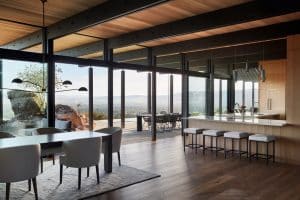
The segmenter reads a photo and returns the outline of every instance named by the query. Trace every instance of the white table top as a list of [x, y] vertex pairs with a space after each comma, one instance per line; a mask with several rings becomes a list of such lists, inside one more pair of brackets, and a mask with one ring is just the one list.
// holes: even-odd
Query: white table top
[[109, 136], [110, 134], [96, 132], [90, 131], [76, 131], [72, 132], [61, 133], [49, 134], [38, 135], [28, 136], [23, 136], [11, 138], [8, 138], [0, 139], [0, 149], [3, 148], [13, 147], [29, 145], [36, 144], [43, 144], [55, 142], [61, 142], [79, 139], [88, 138], [93, 138]]
[[249, 124], [258, 125], [271, 126], [282, 127], [288, 125], [286, 121], [284, 120], [263, 119], [259, 119], [254, 117], [249, 117], [241, 118], [243, 117], [235, 118], [229, 117], [215, 116], [211, 116], [202, 115], [198, 116], [194, 116], [186, 118], [182, 118], [184, 119], [193, 120], [202, 120], [220, 122], [230, 123]]

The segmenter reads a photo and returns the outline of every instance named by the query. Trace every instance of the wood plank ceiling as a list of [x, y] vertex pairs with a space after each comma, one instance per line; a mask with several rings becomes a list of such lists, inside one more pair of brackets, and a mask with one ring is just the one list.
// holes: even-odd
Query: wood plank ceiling
[[[2, 19], [30, 24], [36, 26], [42, 26], [42, 4], [40, 0], [0, 0], [0, 19]], [[102, 3], [107, 0], [74, 0], [70, 1], [54, 0], [49, 0], [45, 5], [45, 22], [47, 26], [78, 13]], [[0, 45], [8, 43], [31, 33], [39, 29], [35, 27], [26, 26], [11, 22], [5, 22], [2, 20], [0, 20]]]
[[[98, 38], [109, 38], [117, 36], [134, 31], [135, 31], [170, 22], [196, 15], [232, 6], [244, 3], [251, 0], [217, 0], [213, 1], [201, 0], [171, 0], [171, 1], [137, 12], [130, 14], [126, 16], [117, 18], [113, 20], [88, 28], [83, 30], [77, 33]], [[67, 37], [68, 39], [63, 42], [65, 47], [67, 46], [69, 47], [64, 49], [71, 48], [82, 45], [82, 42], [77, 40], [76, 34], [72, 34]], [[54, 47], [54, 51], [59, 51], [63, 49], [60, 44], [62, 40], [56, 39]], [[122, 48], [122, 50], [116, 50], [115, 53], [122, 51], [127, 51], [139, 48], [135, 45], [126, 48]], [[28, 51], [41, 52], [41, 48], [37, 46], [25, 50]], [[88, 55], [82, 57], [92, 57], [94, 56]], [[86, 43], [90, 43], [89, 39], [87, 39]], [[99, 56], [100, 54], [95, 54], [91, 54]]]
[[[118, 36], [127, 33], [186, 18], [224, 8], [248, 2], [249, 0], [216, 0], [212, 1], [206, 0], [172, 0], [165, 3], [137, 12], [121, 17], [106, 22], [57, 39], [54, 42], [54, 51], [59, 51], [79, 46], [100, 40], [104, 38], [109, 38]], [[126, 47], [115, 49], [114, 53], [124, 52], [139, 49], [145, 47], [149, 47], [177, 42], [198, 38], [202, 38], [210, 36], [263, 26], [300, 19], [300, 12], [290, 14], [234, 25], [193, 33], [171, 37], [163, 38], [158, 40], [150, 41]], [[41, 25], [41, 5], [39, 0], [26, 1], [18, 0], [10, 0], [8, 4], [6, 0], [0, 0], [0, 18], [21, 21], [37, 25]], [[104, 0], [74, 0], [61, 3], [61, 0], [48, 0], [46, 7], [46, 17], [47, 25], [51, 24], [91, 7], [104, 2]], [[17, 25], [19, 30], [10, 35], [15, 25], [8, 25], [9, 23], [0, 21], [0, 25], [4, 24], [0, 30], [0, 45], [13, 41], [15, 39], [35, 31], [38, 28], [28, 27], [24, 27]], [[80, 56], [86, 58], [100, 57], [103, 54], [99, 51], [88, 55]], [[27, 51], [41, 52], [41, 46], [39, 45], [27, 49]], [[11, 13], [18, 13], [12, 16]]]

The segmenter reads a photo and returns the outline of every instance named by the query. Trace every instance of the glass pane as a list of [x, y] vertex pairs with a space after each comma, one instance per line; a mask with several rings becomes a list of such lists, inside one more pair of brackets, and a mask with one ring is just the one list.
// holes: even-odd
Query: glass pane
[[190, 115], [194, 115], [205, 114], [206, 102], [206, 78], [194, 77], [190, 76], [189, 79], [189, 111]]
[[260, 83], [256, 82], [254, 84], [254, 109], [255, 107], [257, 112], [258, 112], [259, 104], [259, 95], [258, 97], [259, 93], [259, 84]]
[[252, 91], [253, 85], [252, 87], [252, 82], [245, 82], [245, 102], [246, 110], [249, 111], [250, 111], [250, 110], [252, 107], [252, 98], [253, 96]]
[[226, 98], [228, 98], [227, 94], [228, 96], [227, 91], [227, 85], [228, 81], [226, 80], [222, 80], [222, 113], [226, 113], [228, 112], [227, 109], [227, 103], [228, 99]]
[[214, 79], [214, 113], [216, 114], [220, 113], [220, 79]]
[[34, 128], [41, 127], [43, 119], [47, 117], [46, 116], [47, 94], [45, 90], [47, 81], [47, 67], [42, 65], [41, 63], [10, 60], [0, 60], [2, 63], [2, 68], [0, 74], [1, 86], [0, 95], [2, 110], [0, 114], [0, 131], [11, 133], [13, 135], [18, 136], [31, 135]]
[[157, 78], [156, 76], [157, 82], [157, 90], [156, 88], [157, 94], [157, 109], [157, 113], [166, 112], [168, 113], [169, 111], [169, 75], [167, 74], [163, 74], [157, 73]]
[[174, 106], [173, 111], [175, 113], [181, 113], [181, 103], [182, 97], [181, 99], [182, 91], [182, 79], [181, 75], [173, 75], [173, 106]]
[[56, 118], [60, 120], [67, 120], [72, 122], [72, 130], [85, 130], [89, 128], [88, 119], [89, 115], [89, 111], [88, 109], [89, 105], [88, 96], [88, 91], [79, 91], [78, 89], [82, 87], [88, 88], [88, 67], [78, 67], [78, 65], [67, 64], [57, 63], [56, 66], [56, 81], [61, 82], [67, 80], [71, 81], [72, 85], [68, 86], [64, 86], [57, 83], [56, 87], [55, 100], [56, 105], [55, 106]]
[[136, 116], [138, 113], [142, 113], [147, 112], [147, 101], [148, 79], [148, 72], [139, 72], [131, 70], [125, 70], [125, 126], [126, 130], [136, 130]]
[[114, 70], [113, 73], [113, 125], [119, 127], [121, 127], [121, 70]]
[[94, 94], [93, 98], [94, 108], [93, 112], [94, 124], [94, 130], [95, 130], [107, 127], [108, 123], [107, 119], [108, 115], [107, 116], [108, 110], [108, 101], [107, 97], [108, 93], [108, 76], [107, 72], [108, 72], [107, 68], [95, 67], [93, 69], [94, 76], [93, 79], [93, 94]]
[[235, 108], [236, 108], [243, 105], [242, 99], [243, 97], [242, 98], [243, 94], [243, 81], [236, 81], [235, 84]]

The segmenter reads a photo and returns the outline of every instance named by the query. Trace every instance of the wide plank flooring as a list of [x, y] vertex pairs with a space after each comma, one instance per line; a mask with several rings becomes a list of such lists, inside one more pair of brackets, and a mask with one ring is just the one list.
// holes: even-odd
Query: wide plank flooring
[[208, 152], [204, 157], [200, 151], [197, 155], [191, 150], [187, 150], [184, 154], [182, 144], [182, 136], [178, 136], [171, 138], [161, 139], [155, 142], [146, 142], [124, 145], [122, 146], [121, 155], [122, 163], [137, 168], [154, 172], [160, 174], [160, 178], [155, 179], [131, 186], [92, 198], [94, 200], [99, 199], [103, 200], [108, 199], [112, 200], [117, 199], [126, 199], [130, 200], [143, 199], [224, 199], [232, 200], [237, 199], [281, 199], [285, 200], [300, 199], [300, 166], [296, 166], [277, 163], [271, 163], [267, 166], [264, 161], [253, 161], [250, 163], [244, 157], [241, 161], [238, 157], [225, 159], [222, 153], [216, 158], [214, 154]]

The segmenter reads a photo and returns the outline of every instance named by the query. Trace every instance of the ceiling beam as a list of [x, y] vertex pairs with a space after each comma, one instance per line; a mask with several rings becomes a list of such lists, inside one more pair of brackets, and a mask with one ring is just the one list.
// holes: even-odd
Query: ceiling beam
[[299, 34], [300, 32], [300, 20], [291, 22], [287, 22], [273, 25], [262, 27], [239, 31], [225, 34], [218, 35], [200, 39], [195, 39], [176, 43], [164, 45], [153, 47], [153, 55], [161, 55], [174, 54], [179, 52], [184, 53], [200, 50], [229, 46], [239, 44], [244, 44], [254, 42], [272, 40], [282, 38], [288, 35]]
[[[276, 40], [284, 38], [289, 35], [300, 34], [300, 20], [296, 20], [298, 21], [287, 22], [269, 26], [251, 29], [230, 33], [203, 38], [190, 40], [177, 43], [169, 44], [158, 46], [153, 47], [154, 55], [158, 56], [175, 54], [180, 53], [197, 51], [201, 51], [226, 47], [231, 46], [243, 45], [252, 43], [256, 43], [265, 41]], [[134, 59], [138, 59], [140, 54], [139, 50], [135, 50], [116, 54], [114, 56], [115, 61], [120, 61], [127, 60], [127, 58]]]
[[[141, 10], [163, 3], [169, 0], [108, 0], [106, 2], [65, 19], [62, 20], [48, 27], [48, 39], [53, 39], [67, 35], [95, 25], [103, 23], [119, 17], [121, 17]], [[41, 43], [42, 39], [42, 31], [37, 31], [29, 35], [2, 46], [2, 48], [6, 48], [10, 49], [21, 50]]]
[[[252, 21], [296, 12], [300, 10], [300, 2], [292, 0], [288, 0], [283, 3], [281, 0], [258, 0], [243, 4], [210, 12], [176, 21], [141, 30], [125, 34], [109, 39], [109, 47], [113, 49], [144, 42], [169, 37], [209, 30]], [[89, 43], [90, 48], [85, 52], [80, 50], [81, 55], [86, 55], [92, 53], [90, 49], [92, 49], [93, 43]], [[68, 52], [72, 55], [72, 51], [78, 51], [81, 47], [70, 49]], [[98, 46], [97, 42], [93, 45]], [[246, 14], [240, 14], [242, 13], [248, 13]]]

